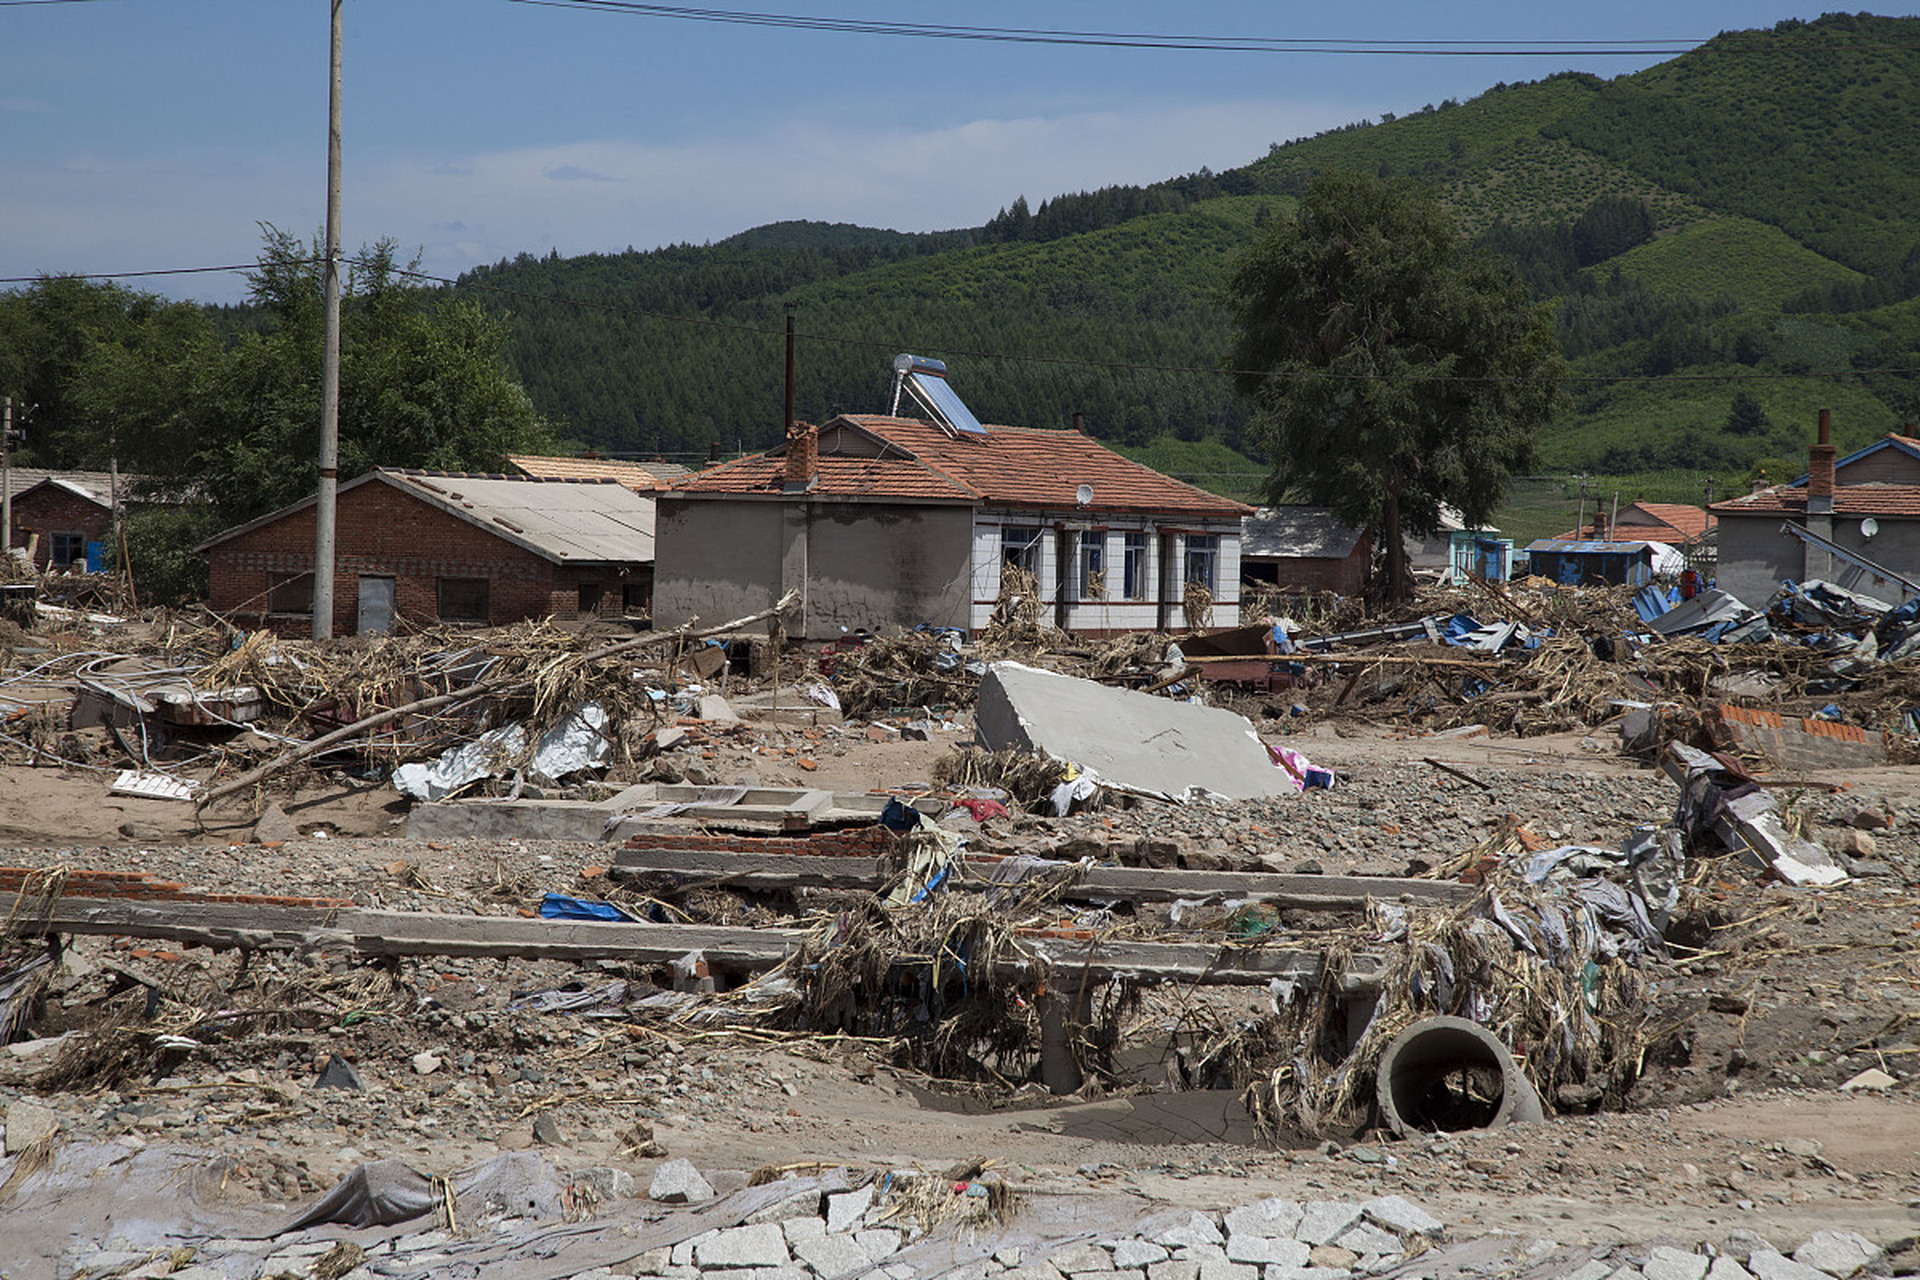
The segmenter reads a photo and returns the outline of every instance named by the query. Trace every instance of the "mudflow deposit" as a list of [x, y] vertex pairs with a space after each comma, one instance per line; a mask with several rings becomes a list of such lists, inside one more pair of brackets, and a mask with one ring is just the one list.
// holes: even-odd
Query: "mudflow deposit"
[[[832, 654], [769, 647], [763, 619], [700, 641], [535, 628], [311, 645], [171, 618], [52, 615], [4, 637], [6, 954], [0, 985], [0, 1277], [608, 1277], [1325, 1280], [1364, 1275], [1815, 1279], [1920, 1271], [1920, 801], [1908, 660], [1836, 671], [1787, 624], [1743, 647], [1651, 634], [1618, 597], [1580, 604], [1519, 586], [1500, 599], [1424, 600], [1415, 616], [1525, 619], [1519, 634], [1451, 645], [1416, 626], [1307, 650], [1235, 688], [1159, 636], [1089, 643], [1013, 620], [972, 640], [906, 636]], [[1329, 617], [1302, 633], [1353, 634], [1361, 620]]]

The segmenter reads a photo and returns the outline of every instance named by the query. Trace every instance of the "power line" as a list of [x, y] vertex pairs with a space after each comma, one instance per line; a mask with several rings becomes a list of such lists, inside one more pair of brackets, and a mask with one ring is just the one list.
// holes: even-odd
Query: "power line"
[[[1248, 377], [1298, 377], [1359, 382], [1377, 381], [1478, 383], [1495, 382], [1536, 382], [1542, 379], [1516, 376], [1495, 376], [1349, 373], [1312, 369], [1281, 375], [1269, 370], [1242, 370], [1213, 366], [1183, 366], [985, 351], [935, 344], [945, 355], [1032, 365], [1125, 372]], [[784, 328], [661, 311], [624, 304], [594, 301], [436, 275], [385, 263], [391, 274], [430, 284], [515, 299], [771, 338], [784, 337]], [[1920, 376], [1920, 368], [1850, 368], [1799, 372], [1747, 370], [1742, 372], [1591, 375], [1570, 373], [1553, 381], [1582, 384], [1667, 383], [1716, 383], [1885, 376]], [[238, 265], [174, 268], [121, 272], [76, 273], [0, 278], [0, 285], [31, 284], [47, 279], [110, 280], [260, 270], [263, 264], [256, 262]], [[806, 341], [897, 352], [901, 343], [802, 330], [796, 336]], [[294, 265], [318, 263], [319, 257], [285, 260]], [[345, 260], [362, 266], [374, 259], [351, 257]]]
[[[1277, 37], [1064, 30], [846, 18], [809, 14], [731, 10], [648, 3], [637, 0], [507, 0], [532, 7], [571, 9], [623, 16], [854, 34], [1018, 44], [1064, 45], [1185, 51], [1290, 54], [1435, 57], [1637, 57], [1685, 53], [1709, 42], [1706, 38], [1680, 37], [1595, 40], [1404, 40], [1334, 37]], [[1911, 50], [1920, 45], [1889, 42], [1863, 42], [1801, 41], [1790, 46], [1795, 51]], [[1712, 38], [1723, 47], [1772, 50], [1784, 48], [1765, 33], [1733, 33]]]
[[507, 0], [524, 5], [686, 21], [858, 34], [1000, 43], [1085, 46], [1209, 52], [1247, 52], [1387, 56], [1640, 56], [1686, 52], [1703, 41], [1689, 38], [1533, 42], [1502, 40], [1398, 40], [1335, 38], [1293, 38], [1046, 29], [842, 18], [820, 15], [740, 11], [647, 3], [636, 0]]

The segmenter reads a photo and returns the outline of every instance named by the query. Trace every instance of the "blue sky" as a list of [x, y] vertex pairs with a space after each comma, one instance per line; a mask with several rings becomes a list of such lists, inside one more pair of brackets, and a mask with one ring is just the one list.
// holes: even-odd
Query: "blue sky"
[[[1566, 46], [1577, 41], [1690, 40], [1820, 12], [1729, 0], [1570, 6], [1506, 0], [1359, 0], [1341, 5], [1235, 0], [1181, 7], [1124, 0], [976, 0], [959, 8], [902, 0], [736, 0], [742, 10], [982, 26], [1319, 39], [1521, 41], [1562, 50], [1542, 57], [1406, 57], [1123, 49], [905, 38], [708, 23], [494, 0], [346, 0], [343, 237], [349, 249], [385, 235], [445, 276], [522, 252], [574, 254], [713, 240], [771, 220], [803, 218], [920, 230], [977, 225], [1011, 201], [1246, 163], [1275, 142], [1569, 68], [1621, 75], [1671, 56], [1587, 56]], [[324, 220], [328, 0], [92, 0], [0, 8], [0, 278], [47, 272], [119, 272], [248, 262], [258, 250], [260, 222], [308, 235]], [[245, 293], [237, 274], [135, 281], [173, 296], [231, 302]]]

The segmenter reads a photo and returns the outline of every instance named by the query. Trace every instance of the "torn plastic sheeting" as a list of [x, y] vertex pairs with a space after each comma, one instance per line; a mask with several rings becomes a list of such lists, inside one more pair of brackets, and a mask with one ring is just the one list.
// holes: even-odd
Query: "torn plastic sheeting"
[[[322, 1224], [338, 1224], [358, 1228], [385, 1226], [411, 1221], [432, 1212], [442, 1204], [434, 1180], [396, 1159], [367, 1162], [355, 1167], [318, 1200], [273, 1234], [278, 1235]], [[558, 1219], [562, 1214], [564, 1188], [551, 1165], [529, 1153], [505, 1153], [461, 1174], [451, 1186], [457, 1218], [468, 1220], [483, 1213], [540, 1219]]]
[[1335, 783], [1335, 776], [1332, 771], [1317, 766], [1302, 754], [1289, 748], [1268, 744], [1268, 750], [1275, 764], [1284, 771], [1300, 790], [1317, 789], [1332, 789]]
[[[512, 724], [487, 732], [471, 742], [443, 753], [435, 762], [406, 763], [393, 771], [395, 789], [415, 799], [430, 802], [441, 800], [474, 782], [509, 772], [522, 751], [526, 732], [521, 724]], [[530, 774], [556, 781], [581, 770], [605, 765], [610, 757], [610, 745], [605, 735], [606, 713], [598, 702], [588, 702], [574, 711], [541, 738], [531, 758]]]

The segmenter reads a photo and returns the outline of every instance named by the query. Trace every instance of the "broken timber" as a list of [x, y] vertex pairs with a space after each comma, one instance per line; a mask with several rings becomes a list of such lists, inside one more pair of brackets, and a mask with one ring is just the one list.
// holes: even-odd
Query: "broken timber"
[[[1166, 901], [1217, 896], [1258, 899], [1282, 908], [1339, 910], [1363, 908], [1369, 900], [1396, 900], [1408, 896], [1430, 901], [1462, 900], [1476, 892], [1472, 886], [1431, 879], [1240, 872], [1222, 872], [1095, 866], [1084, 869], [1064, 892], [1071, 898], [1120, 898], [1136, 901]], [[734, 889], [775, 890], [805, 887], [850, 889], [878, 887], [893, 874], [883, 859], [852, 856], [820, 856], [629, 847], [616, 854], [607, 874], [620, 880], [649, 880], [668, 876], [676, 883], [723, 884]], [[969, 879], [985, 883], [1000, 857], [968, 856], [961, 861]]]
[[[809, 936], [804, 930], [637, 923], [605, 923], [508, 917], [177, 901], [146, 903], [131, 900], [0, 894], [0, 912], [8, 913], [16, 937], [57, 933], [139, 936], [221, 948], [291, 951], [350, 950], [369, 957], [433, 956], [508, 957], [572, 960], [612, 959], [641, 964], [663, 964], [700, 951], [715, 972], [760, 972], [778, 965]], [[1321, 951], [1193, 943], [1118, 942], [1033, 936], [1021, 938], [1031, 957], [1004, 956], [996, 970], [1011, 976], [1034, 968], [1100, 980], [1118, 976], [1216, 985], [1265, 984], [1273, 980], [1318, 981], [1325, 959]], [[1385, 964], [1379, 956], [1352, 955], [1339, 979], [1342, 994], [1376, 991]]]

